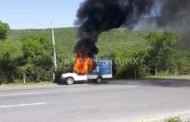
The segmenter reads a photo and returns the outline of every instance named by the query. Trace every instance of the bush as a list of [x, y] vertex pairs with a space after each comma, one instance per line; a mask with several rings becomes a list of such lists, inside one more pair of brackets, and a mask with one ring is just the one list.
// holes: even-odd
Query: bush
[[141, 50], [142, 51], [136, 51], [129, 49], [125, 49], [127, 50], [117, 50], [113, 51], [110, 55], [102, 57], [105, 58], [111, 58], [113, 61], [113, 71], [114, 77], [118, 79], [133, 78], [140, 78], [144, 76], [145, 74], [145, 68], [144, 63], [145, 51]]
[[182, 122], [180, 118], [178, 117], [174, 117], [170, 118], [167, 120], [165, 121], [168, 122]]

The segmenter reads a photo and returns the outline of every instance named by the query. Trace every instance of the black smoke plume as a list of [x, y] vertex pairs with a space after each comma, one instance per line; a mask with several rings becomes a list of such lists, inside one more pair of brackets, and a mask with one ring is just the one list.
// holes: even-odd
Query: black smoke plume
[[177, 32], [179, 32], [183, 34], [184, 36], [184, 41], [182, 47], [182, 48], [186, 50], [190, 50], [190, 46], [189, 48], [190, 42], [190, 0], [163, 0], [162, 7], [161, 6], [160, 16], [158, 16], [157, 22], [158, 26], [166, 27]]
[[78, 27], [78, 36], [80, 39], [76, 45], [75, 50], [76, 54], [79, 50], [80, 51], [85, 55], [89, 55], [90, 57], [94, 57], [98, 52], [98, 47], [97, 49], [96, 44], [99, 34], [100, 34], [104, 31], [105, 31], [123, 26], [128, 28], [129, 29], [133, 29], [136, 24], [141, 17], [149, 13], [153, 5], [154, 1], [155, 0], [86, 0], [86, 1], [82, 3], [78, 11], [77, 15], [78, 21], [77, 19], [76, 24]]
[[158, 26], [170, 26], [168, 27], [176, 26], [180, 25], [181, 27], [181, 24], [185, 24], [190, 23], [188, 18], [190, 17], [190, 0], [161, 0], [161, 5], [162, 3], [161, 7], [160, 14], [159, 16], [158, 14], [157, 21]]
[[136, 29], [145, 29], [149, 28], [153, 25], [153, 30], [158, 30], [160, 29], [165, 30], [169, 30], [182, 33], [185, 39], [183, 48], [190, 50], [189, 43], [190, 45], [190, 0], [85, 0], [81, 5], [77, 13], [77, 18], [76, 25], [78, 28], [78, 34], [79, 40], [75, 47], [75, 52], [81, 51], [84, 55], [88, 55], [92, 57], [98, 53], [98, 48], [96, 47], [96, 43], [99, 35], [104, 31], [109, 30], [113, 28], [124, 27], [129, 30]]
[[[139, 29], [161, 30], [168, 30], [177, 32], [181, 33], [184, 37], [183, 48], [189, 50], [190, 50], [190, 47], [187, 45], [190, 45], [190, 0], [156, 0], [154, 1], [154, 5], [152, 8], [152, 13], [146, 17], [146, 19], [139, 21], [139, 23], [136, 28]], [[151, 27], [152, 26], [154, 27]]]

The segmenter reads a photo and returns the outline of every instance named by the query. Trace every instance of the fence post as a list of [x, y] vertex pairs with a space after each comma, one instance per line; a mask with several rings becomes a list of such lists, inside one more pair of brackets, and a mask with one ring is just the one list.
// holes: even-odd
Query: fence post
[[23, 82], [25, 85], [26, 81], [25, 72], [24, 74], [23, 72]]
[[137, 77], [137, 73], [136, 69], [134, 73], [135, 75], [135, 80]]
[[158, 76], [158, 72], [156, 67], [155, 69], [155, 74], [156, 78]]
[[179, 69], [175, 68], [175, 76], [179, 75], [178, 74], [178, 70]]

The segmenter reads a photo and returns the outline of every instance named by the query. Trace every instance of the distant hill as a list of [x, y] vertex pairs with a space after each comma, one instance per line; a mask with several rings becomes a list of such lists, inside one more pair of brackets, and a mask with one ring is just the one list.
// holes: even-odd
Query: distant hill
[[[116, 29], [115, 29], [110, 31], [102, 33], [99, 38], [98, 41], [97, 45], [99, 49], [99, 53], [98, 56], [102, 56], [108, 54], [112, 51], [116, 49], [122, 50], [123, 49], [127, 49], [143, 50], [148, 48], [149, 46], [148, 42], [144, 39], [147, 34], [146, 32], [129, 32], [124, 30]], [[55, 30], [55, 34], [56, 48], [59, 56], [62, 57], [69, 57], [74, 56], [73, 49], [78, 40], [76, 34], [76, 28], [56, 28]], [[9, 36], [10, 40], [11, 39], [21, 40], [23, 37], [28, 36], [37, 33], [42, 33], [50, 35], [51, 38], [51, 29], [28, 29], [26, 30], [11, 30]]]

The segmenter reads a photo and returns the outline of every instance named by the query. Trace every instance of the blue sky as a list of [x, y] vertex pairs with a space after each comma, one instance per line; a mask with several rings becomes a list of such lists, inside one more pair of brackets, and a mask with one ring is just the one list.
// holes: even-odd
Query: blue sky
[[51, 24], [51, 19], [53, 22], [55, 27], [69, 27], [74, 26], [74, 21], [76, 20], [76, 16], [77, 8], [78, 10], [80, 3], [85, 0], [0, 0], [1, 5], [0, 6], [0, 21], [2, 21], [8, 23], [11, 29], [17, 29], [36, 28], [49, 28]]

